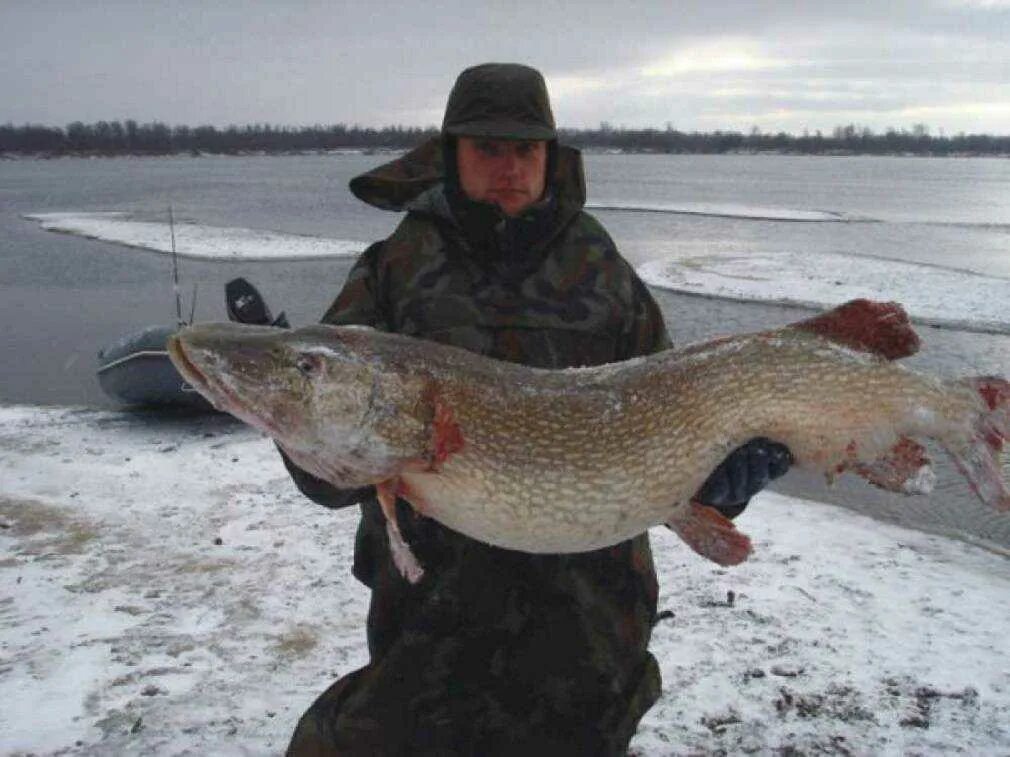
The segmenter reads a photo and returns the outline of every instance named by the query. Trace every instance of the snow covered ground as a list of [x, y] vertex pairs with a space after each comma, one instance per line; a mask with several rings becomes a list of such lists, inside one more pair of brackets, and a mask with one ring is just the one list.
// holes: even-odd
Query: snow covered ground
[[[166, 417], [88, 410], [0, 406], [0, 691], [0, 754], [276, 754], [282, 750], [298, 716], [333, 679], [365, 663], [366, 591], [349, 576], [356, 511], [330, 512], [300, 497], [267, 439], [225, 417]], [[722, 569], [695, 556], [666, 530], [653, 530], [663, 612], [651, 644], [665, 677], [662, 700], [647, 714], [631, 747], [639, 755], [757, 752], [867, 754], [1010, 754], [1010, 675], [1006, 639], [1010, 621], [1010, 560], [965, 544], [879, 523], [837, 508], [766, 493], [755, 500], [739, 524], [755, 538], [756, 555], [740, 568]]]
[[814, 255], [790, 252], [721, 256], [715, 255], [656, 260], [643, 264], [638, 270], [644, 281], [654, 286], [714, 297], [827, 308], [858, 297], [901, 303], [917, 322], [983, 332], [1010, 334], [1010, 279], [985, 276], [957, 269], [856, 255], [822, 253]]
[[[177, 255], [206, 260], [295, 260], [334, 257], [355, 257], [367, 247], [367, 243], [245, 228], [222, 227], [182, 222], [175, 222], [175, 240]], [[172, 249], [170, 228], [168, 222], [139, 220], [121, 212], [61, 212], [26, 214], [24, 218], [39, 222], [43, 229], [154, 251], [170, 253]]]

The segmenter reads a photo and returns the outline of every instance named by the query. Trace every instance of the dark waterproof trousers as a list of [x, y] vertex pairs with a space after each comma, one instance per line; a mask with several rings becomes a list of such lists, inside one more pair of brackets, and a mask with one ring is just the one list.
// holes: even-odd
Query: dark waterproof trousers
[[[563, 556], [519, 554], [472, 542], [460, 560], [426, 576], [423, 588], [405, 586], [388, 559], [373, 580], [373, 593], [369, 616], [371, 663], [337, 681], [315, 701], [299, 722], [287, 752], [292, 757], [327, 755], [623, 755], [640, 719], [661, 693], [657, 661], [646, 651], [653, 604], [635, 598], [644, 583], [612, 569], [614, 563], [627, 565], [631, 554], [648, 553], [648, 543], [636, 540], [596, 553]], [[624, 595], [628, 600], [619, 614], [610, 599]]]

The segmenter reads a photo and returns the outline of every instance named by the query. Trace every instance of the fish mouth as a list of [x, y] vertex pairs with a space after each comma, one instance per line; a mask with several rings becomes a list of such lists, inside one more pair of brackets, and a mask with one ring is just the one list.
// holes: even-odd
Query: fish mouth
[[206, 378], [195, 364], [189, 359], [178, 335], [172, 334], [167, 341], [167, 350], [173, 363], [182, 376], [197, 389], [206, 388], [208, 383]]
[[171, 335], [167, 342], [167, 350], [171, 360], [184, 379], [198, 392], [210, 401], [216, 409], [236, 415], [242, 409], [242, 404], [238, 396], [221, 382], [213, 380], [205, 374], [187, 352], [182, 340], [179, 335]]
[[211, 402], [216, 409], [229, 414], [274, 438], [280, 440], [283, 436], [282, 430], [273, 419], [257, 413], [250, 409], [250, 403], [243, 400], [242, 396], [226, 383], [205, 373], [187, 350], [183, 337], [177, 334], [168, 338], [167, 349], [171, 360], [184, 379], [198, 392]]

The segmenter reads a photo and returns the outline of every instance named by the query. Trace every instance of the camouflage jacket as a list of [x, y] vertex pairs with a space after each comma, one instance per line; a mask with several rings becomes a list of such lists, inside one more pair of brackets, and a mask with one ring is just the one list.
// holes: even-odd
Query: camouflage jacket
[[[440, 180], [438, 142], [432, 142], [351, 182], [352, 192], [372, 205], [408, 213], [390, 237], [366, 249], [323, 321], [335, 324], [361, 324], [455, 345], [500, 359], [551, 368], [605, 363], [650, 353], [670, 346], [662, 317], [652, 297], [597, 220], [581, 209], [586, 196], [579, 152], [561, 146], [554, 162], [551, 198], [522, 218], [488, 217], [486, 205], [476, 222], [451, 210]], [[478, 665], [502, 665], [502, 680], [531, 696], [538, 691], [594, 691], [616, 703], [614, 719], [630, 718], [630, 730], [659, 693], [658, 667], [646, 650], [656, 609], [657, 586], [647, 534], [600, 552], [568, 555], [531, 555], [487, 546], [415, 514], [400, 502], [400, 528], [427, 572], [424, 581], [412, 587], [397, 574], [389, 553], [383, 517], [373, 495], [365, 494], [357, 539], [354, 572], [373, 591], [368, 623], [369, 648], [374, 662], [407, 634], [465, 636], [468, 648], [499, 650]], [[304, 493], [329, 507], [347, 503], [348, 496], [294, 468], [293, 475]], [[600, 723], [627, 741], [627, 723]]]

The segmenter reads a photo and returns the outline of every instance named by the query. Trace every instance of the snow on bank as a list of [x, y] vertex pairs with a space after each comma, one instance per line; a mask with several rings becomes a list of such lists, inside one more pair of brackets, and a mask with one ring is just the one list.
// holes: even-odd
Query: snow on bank
[[980, 332], [1010, 334], [1010, 279], [991, 277], [957, 269], [856, 255], [781, 252], [740, 255], [711, 255], [649, 261], [637, 269], [645, 282], [658, 287], [721, 298], [826, 308], [860, 297], [901, 303], [916, 322]]
[[[220, 227], [182, 222], [175, 222], [175, 249], [180, 256], [208, 260], [296, 260], [335, 257], [355, 257], [368, 245], [359, 241], [333, 239], [245, 228]], [[169, 223], [133, 219], [123, 212], [67, 212], [27, 214], [23, 218], [39, 222], [43, 229], [169, 254], [173, 250]]]
[[[167, 754], [275, 754], [281, 752], [299, 714], [333, 679], [365, 663], [366, 591], [349, 576], [356, 511], [333, 512], [311, 505], [297, 493], [268, 440], [225, 417], [175, 417], [0, 406], [0, 697], [0, 753]], [[663, 697], [644, 719], [632, 746], [635, 754], [652, 755], [781, 750], [888, 754], [957, 751], [980, 754], [1010, 752], [1010, 673], [1005, 640], [1010, 623], [1010, 561], [958, 542], [878, 523], [833, 507], [767, 494], [755, 500], [739, 524], [755, 538], [756, 554], [747, 564], [727, 571], [699, 559], [663, 528], [653, 532], [664, 616], [655, 628], [652, 649], [664, 672]]]
[[585, 208], [594, 210], [678, 214], [766, 221], [807, 222], [842, 222], [852, 220], [870, 220], [862, 218], [849, 217], [843, 214], [831, 211], [810, 210], [742, 205], [727, 203], [646, 203], [604, 200], [588, 202]]

